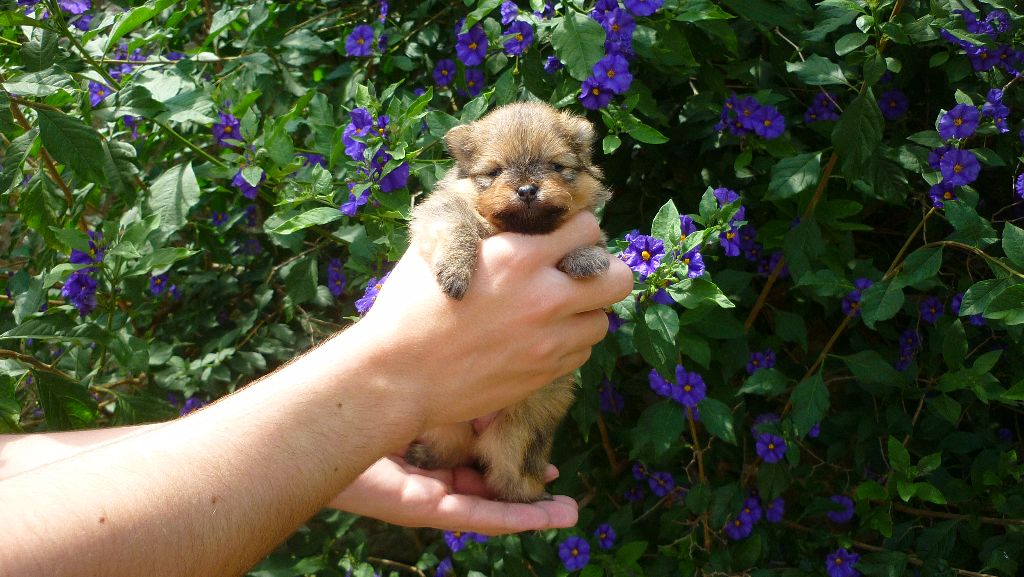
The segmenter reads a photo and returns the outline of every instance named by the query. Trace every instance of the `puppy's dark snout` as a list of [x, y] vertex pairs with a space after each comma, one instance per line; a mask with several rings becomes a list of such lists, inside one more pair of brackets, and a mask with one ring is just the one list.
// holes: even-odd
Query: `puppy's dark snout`
[[534, 201], [537, 197], [538, 188], [536, 184], [530, 184], [520, 186], [517, 190], [517, 195], [520, 200], [526, 203]]

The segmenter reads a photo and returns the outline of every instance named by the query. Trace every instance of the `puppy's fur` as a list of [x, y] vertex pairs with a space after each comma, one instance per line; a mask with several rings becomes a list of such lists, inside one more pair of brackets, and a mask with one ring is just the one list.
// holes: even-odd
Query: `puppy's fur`
[[[590, 160], [595, 131], [587, 120], [540, 103], [519, 103], [501, 107], [472, 124], [454, 127], [445, 135], [445, 143], [457, 163], [436, 186], [430, 197], [414, 209], [411, 234], [431, 263], [441, 288], [453, 299], [462, 299], [469, 288], [481, 240], [499, 232], [548, 234], [579, 211], [595, 211], [611, 197], [600, 181], [602, 172]], [[442, 468], [470, 464], [476, 460], [483, 466], [488, 485], [503, 501], [530, 502], [551, 497], [544, 490], [544, 471], [549, 461], [555, 429], [574, 399], [574, 384], [571, 375], [561, 377], [518, 404], [504, 410], [485, 431], [477, 437], [470, 422], [429, 430], [411, 446], [405, 458], [412, 464], [426, 468]], [[562, 259], [557, 267], [573, 278], [594, 277], [609, 268], [608, 253], [602, 245], [577, 248]]]

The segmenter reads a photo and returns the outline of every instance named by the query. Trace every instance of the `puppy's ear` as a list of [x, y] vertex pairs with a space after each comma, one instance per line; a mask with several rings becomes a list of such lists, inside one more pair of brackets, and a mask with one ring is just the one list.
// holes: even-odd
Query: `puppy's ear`
[[591, 151], [596, 135], [592, 124], [586, 119], [566, 112], [562, 112], [562, 125], [566, 133], [576, 152], [583, 158], [589, 160], [591, 157]]
[[460, 166], [466, 166], [470, 163], [474, 153], [476, 145], [470, 125], [460, 125], [452, 128], [445, 134], [444, 139], [446, 145], [449, 151], [452, 156]]

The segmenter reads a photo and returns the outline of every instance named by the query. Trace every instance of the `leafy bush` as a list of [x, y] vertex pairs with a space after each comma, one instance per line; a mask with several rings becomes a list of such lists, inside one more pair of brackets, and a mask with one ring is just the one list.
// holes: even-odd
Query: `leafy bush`
[[570, 0], [513, 5], [494, 0], [391, 2], [112, 2], [50, 0], [9, 6], [0, 13], [2, 172], [0, 179], [0, 428], [9, 431], [62, 430], [166, 419], [232, 391], [349, 322], [372, 303], [373, 289], [405, 248], [409, 208], [450, 166], [439, 137], [502, 103], [531, 98], [583, 112], [601, 128], [599, 162], [615, 195], [602, 217], [614, 251], [637, 271], [634, 295], [611, 310], [612, 330], [580, 372], [581, 397], [557, 437], [555, 492], [575, 495], [583, 505], [577, 529], [479, 539], [463, 534], [401, 531], [337, 512], [321, 514], [251, 574], [265, 576], [435, 572], [545, 577], [577, 570], [586, 575], [1017, 575], [1024, 536], [1020, 419], [1023, 394], [1024, 254], [1021, 108], [1022, 18], [1009, 1], [871, 0]]

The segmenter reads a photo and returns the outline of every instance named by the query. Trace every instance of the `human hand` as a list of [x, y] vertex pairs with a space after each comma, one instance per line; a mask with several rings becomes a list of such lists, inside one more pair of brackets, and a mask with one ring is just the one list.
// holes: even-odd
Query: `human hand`
[[[327, 506], [407, 527], [428, 527], [451, 530], [470, 531], [490, 535], [575, 526], [578, 515], [578, 505], [571, 497], [555, 496], [553, 500], [529, 504], [492, 501], [480, 472], [468, 467], [437, 470], [424, 470], [411, 466], [399, 457], [382, 458], [364, 472]], [[550, 465], [547, 481], [557, 477], [557, 470]]]
[[498, 234], [483, 240], [469, 290], [461, 302], [449, 298], [439, 289], [432, 269], [414, 246], [404, 255], [381, 290], [371, 311], [353, 328], [364, 341], [378, 344], [374, 359], [382, 381], [400, 385], [408, 399], [409, 420], [420, 423], [419, 431], [436, 425], [472, 420], [517, 402], [544, 385], [582, 365], [589, 358], [591, 346], [601, 340], [607, 332], [607, 317], [603, 309], [628, 295], [633, 283], [631, 271], [620, 261], [612, 258], [609, 270], [598, 277], [573, 280], [555, 267], [570, 250], [600, 242], [602, 235], [594, 215], [582, 212], [549, 235]]

